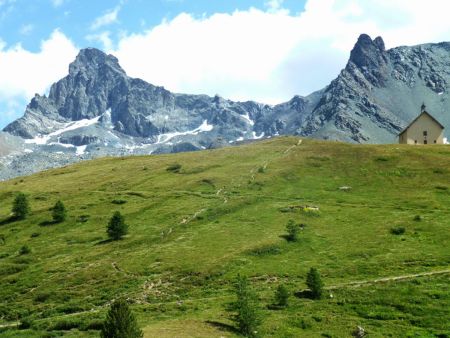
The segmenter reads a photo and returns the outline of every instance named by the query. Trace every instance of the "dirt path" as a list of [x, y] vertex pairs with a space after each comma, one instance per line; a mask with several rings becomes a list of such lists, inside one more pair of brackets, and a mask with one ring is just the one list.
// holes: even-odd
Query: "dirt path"
[[[333, 290], [348, 287], [358, 287], [371, 284], [384, 283], [384, 282], [408, 280], [413, 278], [446, 274], [450, 274], [450, 269], [446, 269], [440, 270], [412, 274], [408, 274], [397, 276], [385, 277], [368, 280], [356, 281], [332, 285], [325, 287], [326, 290]], [[110, 302], [87, 311], [78, 312], [67, 314], [46, 318], [44, 319], [57, 319], [70, 317], [90, 313], [95, 313], [109, 306]], [[222, 296], [216, 296], [181, 300], [181, 303], [188, 303], [202, 301], [206, 301], [231, 298], [231, 295], [224, 295]], [[20, 322], [14, 322], [10, 323], [0, 324], [0, 328], [10, 328], [19, 326]], [[151, 305], [156, 306], [156, 305], [180, 303], [180, 299], [175, 301], [157, 303], [151, 303]], [[302, 292], [307, 291], [306, 289], [298, 291]]]
[[393, 281], [398, 281], [410, 279], [418, 277], [430, 276], [442, 274], [450, 274], [450, 269], [441, 270], [412, 274], [401, 275], [399, 276], [386, 277], [369, 280], [356, 281], [345, 283], [324, 287], [328, 290], [338, 289], [344, 287], [358, 287], [369, 284], [373, 284], [386, 282]]
[[0, 329], [3, 328], [8, 328], [15, 327], [19, 326], [20, 323], [19, 322], [16, 322], [12, 323], [0, 324]]

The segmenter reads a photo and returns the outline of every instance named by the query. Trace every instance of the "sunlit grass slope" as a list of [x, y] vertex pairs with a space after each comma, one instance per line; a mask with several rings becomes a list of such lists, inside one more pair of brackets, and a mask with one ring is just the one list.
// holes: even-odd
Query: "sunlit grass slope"
[[[107, 158], [82, 163], [0, 183], [0, 293], [0, 324], [12, 324], [20, 320], [31, 325], [28, 329], [3, 328], [2, 336], [9, 337], [95, 337], [110, 300], [121, 296], [129, 298], [147, 337], [235, 337], [225, 306], [233, 299], [232, 282], [238, 273], [249, 276], [259, 295], [264, 318], [260, 333], [264, 337], [348, 337], [359, 324], [373, 337], [446, 337], [450, 335], [450, 313], [449, 274], [442, 271], [450, 269], [450, 146], [415, 147], [399, 145], [365, 146], [282, 137], [245, 145], [209, 151], [141, 157]], [[292, 296], [287, 310], [270, 310], [274, 289], [282, 282], [294, 293], [305, 288], [305, 276], [310, 267], [318, 267], [327, 289], [327, 298], [318, 301]], [[108, 243], [106, 231], [107, 222], [115, 210], [121, 211], [129, 225], [129, 234], [122, 240]], [[12, 202], [17, 192], [27, 193], [33, 210], [25, 221], [8, 222]], [[290, 218], [305, 225], [298, 242], [288, 243], [284, 237], [286, 224]], [[61, 199], [68, 210], [68, 218], [64, 223], [49, 225], [52, 206]], [[353, 285], [348, 283], [407, 275], [404, 279]], [[20, 255], [19, 250], [26, 244], [32, 253]], [[391, 229], [404, 227], [405, 232], [396, 236]], [[433, 275], [410, 277], [427, 272], [438, 273]], [[304, 210], [305, 205], [319, 210]]]

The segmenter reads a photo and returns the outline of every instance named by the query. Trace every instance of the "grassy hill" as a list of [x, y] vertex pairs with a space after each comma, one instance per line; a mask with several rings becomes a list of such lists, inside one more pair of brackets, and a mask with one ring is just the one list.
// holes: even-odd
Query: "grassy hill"
[[[258, 293], [264, 318], [260, 333], [264, 337], [349, 337], [358, 324], [372, 337], [450, 337], [450, 297], [449, 290], [450, 252], [450, 148], [445, 146], [415, 147], [400, 145], [364, 146], [282, 137], [251, 144], [209, 151], [143, 157], [107, 158], [82, 163], [0, 183], [0, 328], [2, 337], [94, 337], [112, 299], [122, 296], [128, 297], [146, 337], [236, 337], [225, 305], [233, 300], [232, 283], [238, 273], [248, 276]], [[327, 289], [325, 299], [315, 301], [302, 296], [306, 273], [312, 267], [319, 268]], [[113, 212], [120, 210], [129, 225], [129, 234], [121, 241], [107, 241], [106, 226]], [[27, 193], [33, 212], [23, 221], [9, 221], [12, 200], [18, 192]], [[288, 309], [270, 310], [274, 291], [282, 282], [293, 292]], [[52, 206], [61, 199], [68, 209], [68, 220], [59, 224], [50, 224]], [[289, 219], [305, 224], [298, 242], [290, 243], [284, 237]], [[13, 325], [20, 320], [30, 328], [19, 329]], [[26, 244], [32, 253], [20, 254], [20, 248]]]

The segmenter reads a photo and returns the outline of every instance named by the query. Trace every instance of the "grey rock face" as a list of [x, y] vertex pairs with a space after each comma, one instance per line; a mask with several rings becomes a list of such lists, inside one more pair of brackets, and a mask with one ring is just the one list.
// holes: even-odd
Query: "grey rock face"
[[348, 64], [340, 74], [324, 91], [318, 104], [307, 117], [301, 128], [301, 135], [362, 143], [396, 143], [397, 133], [401, 130], [420, 113], [421, 102], [425, 102], [431, 113], [446, 126], [450, 128], [450, 105], [448, 93], [448, 84], [450, 80], [450, 43], [428, 44], [410, 47], [400, 47], [386, 50], [381, 36], [372, 41], [368, 35], [362, 34], [351, 52]]
[[83, 49], [69, 67], [68, 75], [51, 86], [48, 97], [36, 95], [27, 106], [23, 117], [13, 122], [4, 129], [8, 134], [17, 136], [14, 151], [10, 151], [6, 157], [0, 157], [0, 179], [29, 173], [46, 168], [106, 155], [115, 156], [186, 151], [215, 148], [250, 140], [286, 134], [291, 134], [360, 143], [385, 143], [396, 142], [396, 134], [419, 114], [420, 105], [425, 102], [429, 111], [446, 127], [450, 128], [450, 107], [448, 89], [450, 81], [450, 43], [428, 44], [410, 47], [400, 47], [387, 50], [381, 37], [372, 40], [368, 35], [362, 34], [353, 48], [347, 65], [330, 85], [305, 97], [295, 96], [290, 101], [273, 106], [251, 101], [235, 102], [216, 96], [177, 94], [139, 79], [128, 77], [116, 58], [93, 48]]

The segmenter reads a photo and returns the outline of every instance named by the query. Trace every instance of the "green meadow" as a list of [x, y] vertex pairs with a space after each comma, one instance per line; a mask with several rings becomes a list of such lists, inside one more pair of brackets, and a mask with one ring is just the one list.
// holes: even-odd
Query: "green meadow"
[[[110, 302], [119, 297], [127, 298], [146, 337], [239, 337], [225, 308], [234, 299], [233, 282], [238, 274], [247, 276], [258, 294], [263, 320], [259, 332], [261, 337], [350, 337], [357, 326], [363, 327], [368, 337], [450, 337], [450, 146], [358, 145], [284, 137], [239, 146], [198, 152], [150, 156], [97, 159], [0, 183], [0, 337], [97, 337]], [[326, 289], [323, 300], [305, 298], [305, 277], [311, 266], [319, 269]], [[106, 232], [108, 222], [114, 211], [120, 211], [129, 227], [129, 233], [120, 241], [109, 241]], [[24, 220], [10, 220], [12, 202], [19, 191], [28, 195], [32, 213]], [[291, 294], [288, 308], [276, 309], [271, 306], [275, 289], [281, 284], [286, 285]], [[58, 199], [67, 207], [67, 220], [52, 225], [50, 209]], [[304, 225], [296, 242], [286, 241], [286, 225], [291, 219]], [[24, 245], [30, 249], [29, 253], [20, 252]]]

